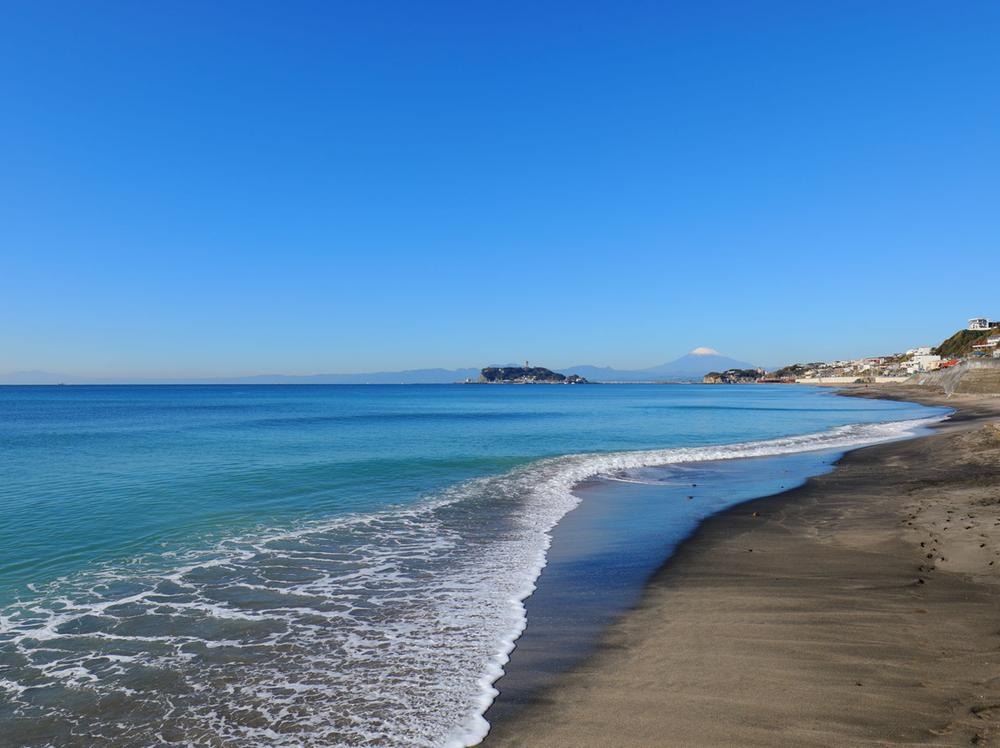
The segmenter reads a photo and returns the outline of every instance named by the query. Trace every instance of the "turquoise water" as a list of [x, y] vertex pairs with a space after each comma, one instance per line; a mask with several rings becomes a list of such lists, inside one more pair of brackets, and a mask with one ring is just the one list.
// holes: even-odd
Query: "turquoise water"
[[481, 717], [512, 642], [525, 623], [522, 605], [544, 563], [551, 527], [577, 503], [569, 490], [579, 479], [652, 465], [840, 448], [903, 436], [938, 411], [910, 404], [842, 398], [807, 387], [617, 386], [366, 386], [0, 387], [0, 730], [21, 745], [303, 745], [464, 745], [486, 729]]
[[518, 711], [547, 699], [547, 689], [558, 686], [559, 678], [593, 652], [608, 625], [639, 603], [648, 581], [706, 518], [744, 501], [777, 494], [800, 485], [806, 477], [827, 473], [840, 454], [819, 450], [748, 459], [708, 461], [628, 470], [585, 483], [579, 490], [581, 505], [565, 516], [554, 529], [546, 566], [526, 604], [527, 625], [501, 678], [494, 684], [500, 693], [484, 716], [493, 725], [515, 717]]

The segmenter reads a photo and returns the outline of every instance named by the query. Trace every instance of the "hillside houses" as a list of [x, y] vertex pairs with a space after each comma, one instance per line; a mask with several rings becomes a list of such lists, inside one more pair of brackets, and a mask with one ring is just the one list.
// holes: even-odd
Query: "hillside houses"
[[706, 383], [720, 384], [765, 383], [787, 383], [842, 384], [858, 382], [884, 382], [903, 381], [912, 376], [956, 365], [965, 360], [985, 357], [1000, 358], [1000, 322], [983, 317], [969, 319], [967, 326], [937, 346], [917, 346], [900, 353], [827, 362], [796, 363], [772, 371], [735, 369], [723, 372], [711, 372], [702, 379]]
[[[920, 346], [909, 349], [904, 353], [837, 361], [830, 363], [799, 364], [779, 370], [777, 376], [794, 376], [797, 382], [884, 381], [901, 380], [913, 375], [933, 371], [939, 368], [953, 365], [966, 358], [989, 357], [1000, 358], [1000, 322], [983, 317], [970, 318], [966, 327], [936, 348], [931, 346]], [[984, 333], [991, 331], [997, 332], [984, 337]]]

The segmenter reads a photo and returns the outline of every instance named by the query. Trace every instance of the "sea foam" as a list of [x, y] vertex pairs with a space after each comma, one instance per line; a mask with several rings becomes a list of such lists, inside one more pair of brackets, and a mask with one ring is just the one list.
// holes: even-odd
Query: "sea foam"
[[78, 745], [111, 744], [329, 746], [403, 745], [448, 748], [475, 745], [490, 729], [483, 715], [497, 693], [495, 685], [526, 622], [524, 604], [544, 566], [553, 528], [578, 502], [572, 487], [590, 477], [652, 466], [849, 448], [903, 438], [941, 418], [839, 427], [822, 433], [720, 446], [573, 455], [540, 460], [502, 475], [467, 481], [411, 506], [234, 537], [211, 547], [120, 562], [54, 581], [0, 612], [0, 712], [9, 740], [20, 745]]

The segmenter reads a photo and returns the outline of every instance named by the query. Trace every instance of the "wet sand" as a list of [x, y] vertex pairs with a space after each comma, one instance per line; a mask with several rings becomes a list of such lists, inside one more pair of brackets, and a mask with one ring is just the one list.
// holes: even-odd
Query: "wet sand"
[[707, 521], [654, 576], [638, 605], [606, 630], [595, 653], [506, 719], [496, 721], [484, 746], [503, 746], [795, 746], [1000, 745], [1000, 428], [1000, 398], [957, 396], [945, 400], [920, 389], [884, 385], [854, 393], [949, 405], [959, 412], [929, 437], [855, 450], [844, 457], [834, 472], [811, 479], [801, 488], [740, 505]]

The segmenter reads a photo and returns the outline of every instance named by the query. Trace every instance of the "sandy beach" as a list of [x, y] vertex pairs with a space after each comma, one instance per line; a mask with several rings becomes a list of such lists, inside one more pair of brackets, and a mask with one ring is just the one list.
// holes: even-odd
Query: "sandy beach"
[[496, 722], [484, 746], [509, 746], [797, 746], [1000, 745], [1000, 398], [956, 396], [946, 399], [921, 388], [882, 385], [851, 394], [949, 405], [958, 412], [928, 437], [860, 449], [845, 455], [834, 472], [811, 479], [800, 488], [740, 505], [707, 521], [654, 576], [638, 605], [604, 632], [596, 652], [507, 719]]

